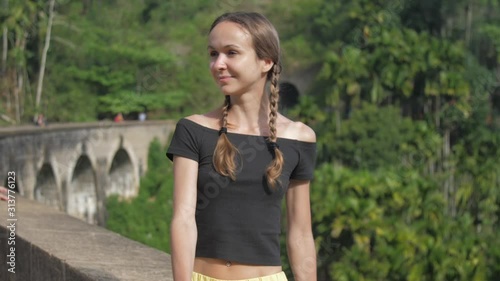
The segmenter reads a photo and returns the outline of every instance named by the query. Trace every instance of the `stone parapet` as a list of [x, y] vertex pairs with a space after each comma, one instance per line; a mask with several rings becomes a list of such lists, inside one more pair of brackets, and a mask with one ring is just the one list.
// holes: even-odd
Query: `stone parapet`
[[[0, 201], [0, 280], [37, 281], [55, 281], [62, 280], [75, 281], [106, 280], [113, 281], [117, 280], [144, 281], [148, 280], [163, 281], [173, 280], [172, 275], [170, 258], [168, 254], [136, 242], [98, 226], [88, 224], [67, 214], [26, 198], [16, 197], [15, 202], [15, 217], [16, 221], [9, 221], [8, 202]], [[8, 271], [14, 265], [15, 274]], [[11, 225], [15, 223], [15, 230]], [[11, 259], [15, 262], [9, 264]]]

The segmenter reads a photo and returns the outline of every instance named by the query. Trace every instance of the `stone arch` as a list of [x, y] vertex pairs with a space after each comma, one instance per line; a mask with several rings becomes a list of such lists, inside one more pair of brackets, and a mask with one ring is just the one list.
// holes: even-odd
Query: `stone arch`
[[109, 170], [109, 183], [105, 191], [106, 197], [112, 194], [117, 194], [123, 197], [131, 197], [135, 195], [135, 182], [136, 184], [134, 169], [130, 156], [124, 148], [119, 148], [115, 154], [111, 163], [111, 166]]
[[300, 94], [296, 86], [293, 84], [289, 82], [282, 82], [284, 83], [280, 83], [280, 99], [279, 104], [280, 110], [286, 111], [287, 110], [293, 107], [299, 103], [299, 98]]
[[73, 216], [81, 219], [91, 224], [95, 224], [97, 219], [97, 201], [96, 176], [90, 159], [85, 155], [81, 155], [76, 162], [67, 191], [67, 213]]
[[52, 167], [49, 163], [44, 163], [41, 168], [37, 174], [36, 179], [34, 191], [34, 198], [35, 200], [58, 209], [60, 205], [59, 194], [56, 180], [54, 171]]

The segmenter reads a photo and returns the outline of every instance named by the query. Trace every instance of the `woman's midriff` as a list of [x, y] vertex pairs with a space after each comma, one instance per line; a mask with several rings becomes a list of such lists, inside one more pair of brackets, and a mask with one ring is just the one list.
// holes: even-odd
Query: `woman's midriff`
[[273, 266], [257, 265], [243, 264], [235, 262], [212, 258], [196, 257], [194, 264], [194, 271], [204, 275], [219, 279], [228, 279], [226, 280], [235, 279], [247, 279], [270, 275], [278, 273], [282, 271], [282, 266]]

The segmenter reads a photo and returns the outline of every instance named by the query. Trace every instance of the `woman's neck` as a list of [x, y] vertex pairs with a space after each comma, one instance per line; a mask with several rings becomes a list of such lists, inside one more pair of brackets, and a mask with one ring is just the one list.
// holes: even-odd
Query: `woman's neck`
[[248, 95], [236, 96], [231, 96], [231, 108], [228, 114], [228, 121], [236, 130], [244, 132], [268, 130], [270, 108], [269, 105], [269, 99], [265, 93], [259, 96], [247, 94]]

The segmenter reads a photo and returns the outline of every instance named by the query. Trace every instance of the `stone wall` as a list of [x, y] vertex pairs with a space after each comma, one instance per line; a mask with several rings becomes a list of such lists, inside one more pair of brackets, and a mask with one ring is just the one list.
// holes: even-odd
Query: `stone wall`
[[[94, 280], [125, 281], [166, 281], [173, 280], [172, 276], [170, 256], [162, 252], [126, 238], [100, 227], [88, 224], [43, 204], [24, 198], [16, 197], [14, 202], [0, 201], [0, 280], [11, 281], [89, 281]], [[8, 211], [14, 211], [14, 220], [8, 221], [9, 217], [7, 207], [9, 203], [14, 208]]]

